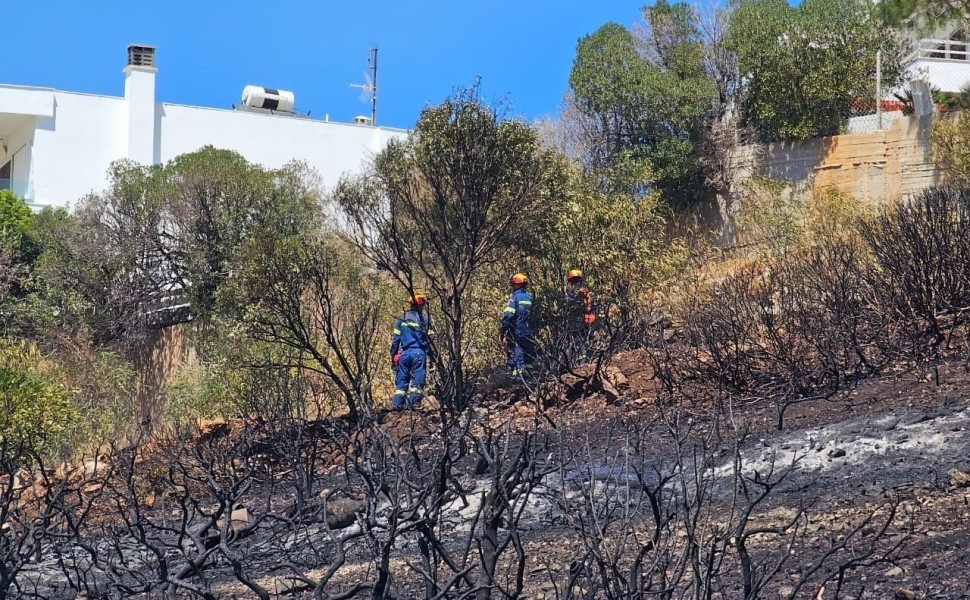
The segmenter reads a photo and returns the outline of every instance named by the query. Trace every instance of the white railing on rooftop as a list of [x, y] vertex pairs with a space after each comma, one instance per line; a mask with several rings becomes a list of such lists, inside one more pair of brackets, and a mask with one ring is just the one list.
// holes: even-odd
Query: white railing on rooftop
[[970, 43], [965, 40], [950, 40], [926, 38], [919, 40], [917, 47], [912, 56], [912, 60], [929, 59], [959, 61], [966, 61], [970, 60]]

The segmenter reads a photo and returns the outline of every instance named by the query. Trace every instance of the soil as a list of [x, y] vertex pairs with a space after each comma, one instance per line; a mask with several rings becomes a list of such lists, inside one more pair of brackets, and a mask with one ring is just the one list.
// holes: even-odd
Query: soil
[[[894, 500], [899, 502], [899, 514], [890, 531], [904, 543], [893, 563], [851, 573], [859, 598], [970, 598], [970, 479], [970, 394], [970, 373], [963, 363], [943, 363], [930, 370], [914, 370], [891, 377], [866, 380], [832, 398], [795, 404], [787, 409], [783, 430], [777, 429], [778, 410], [767, 401], [729, 407], [729, 418], [750, 428], [740, 450], [742, 469], [751, 475], [790, 467], [791, 472], [767, 507], [778, 514], [804, 508], [809, 516], [807, 543], [822, 546], [844, 532], [847, 523], [855, 523]], [[647, 439], [656, 439], [653, 457], [659, 471], [672, 462], [667, 429], [653, 400], [656, 383], [644, 351], [621, 354], [613, 362], [616, 397], [601, 392], [570, 399], [570, 392], [557, 383], [548, 389], [552, 401], [527, 401], [524, 390], [495, 385], [486, 389], [481, 403], [471, 408], [486, 422], [526, 431], [537, 424], [588, 454], [590, 468], [610, 458], [618, 426], [634, 424]], [[572, 531], [537, 504], [524, 526], [524, 543], [528, 551], [526, 597], [557, 598], [553, 583], [569, 569], [569, 557], [577, 541]], [[433, 438], [437, 427], [433, 400], [419, 410], [382, 417], [387, 430], [395, 437]], [[406, 572], [416, 549], [402, 546], [392, 558], [401, 597], [423, 597], [423, 590]], [[308, 592], [269, 563], [259, 582], [289, 597], [311, 597]], [[226, 570], [214, 587], [218, 597], [256, 597]], [[352, 557], [335, 578], [345, 586], [370, 575], [372, 567]], [[799, 577], [795, 560], [763, 597], [779, 597]], [[29, 567], [28, 576], [46, 578], [54, 567], [41, 563]], [[729, 475], [735, 464], [727, 454], [713, 472]], [[831, 598], [831, 591], [804, 590], [805, 597]], [[465, 465], [467, 481], [475, 485], [474, 465]], [[731, 490], [722, 490], [726, 503]]]

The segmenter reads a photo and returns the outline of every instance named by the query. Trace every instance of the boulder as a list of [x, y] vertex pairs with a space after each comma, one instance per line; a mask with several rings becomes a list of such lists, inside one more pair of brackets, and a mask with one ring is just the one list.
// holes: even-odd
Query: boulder
[[327, 500], [320, 498], [307, 501], [300, 512], [294, 504], [285, 513], [291, 519], [300, 519], [306, 523], [326, 523], [329, 528], [335, 530], [343, 529], [352, 525], [356, 522], [356, 513], [366, 508], [363, 501], [347, 498], [334, 498]]
[[[228, 525], [228, 538], [232, 540], [243, 538], [253, 533], [255, 526], [255, 519], [245, 506], [239, 506], [230, 513]], [[221, 518], [216, 521], [216, 526], [212, 528], [209, 522], [198, 523], [189, 529], [190, 533], [199, 537], [206, 549], [213, 548], [220, 543], [222, 532], [226, 527], [226, 518]]]
[[[255, 521], [251, 514], [246, 507], [240, 506], [232, 511], [230, 515], [229, 528], [232, 534], [237, 536], [246, 532], [254, 526]], [[225, 524], [225, 519], [221, 519], [217, 521], [217, 526], [220, 530], [224, 528]]]
[[274, 576], [267, 587], [277, 595], [293, 595], [301, 593], [310, 589], [310, 585], [303, 581], [294, 577], [288, 576]]
[[954, 487], [959, 488], [970, 487], [970, 475], [958, 469], [952, 469], [947, 473], [950, 484]]

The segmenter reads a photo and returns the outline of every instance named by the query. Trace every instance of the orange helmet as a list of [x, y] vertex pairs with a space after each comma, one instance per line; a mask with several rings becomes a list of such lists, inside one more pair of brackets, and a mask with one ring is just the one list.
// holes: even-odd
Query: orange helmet
[[520, 285], [524, 285], [528, 284], [528, 278], [525, 274], [520, 272], [515, 274], [510, 277], [509, 282], [509, 286]]
[[566, 280], [580, 279], [584, 279], [584, 272], [580, 269], [573, 269], [568, 271]]
[[412, 304], [419, 307], [425, 305], [426, 299], [424, 293], [421, 291], [416, 290], [413, 294], [412, 299]]

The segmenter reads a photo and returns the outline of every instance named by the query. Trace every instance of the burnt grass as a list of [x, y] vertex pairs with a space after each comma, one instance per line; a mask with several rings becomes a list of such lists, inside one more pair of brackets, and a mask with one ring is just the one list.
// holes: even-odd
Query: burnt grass
[[[741, 445], [741, 456], [751, 465], [784, 451], [801, 457], [789, 477], [764, 504], [763, 512], [782, 515], [803, 508], [811, 522], [791, 551], [810, 557], [844, 533], [845, 524], [857, 522], [894, 500], [899, 510], [886, 535], [899, 547], [890, 560], [849, 570], [845, 587], [853, 598], [970, 598], [970, 486], [951, 477], [952, 470], [970, 472], [970, 368], [956, 360], [862, 381], [830, 398], [794, 404], [787, 410], [784, 430], [778, 431], [776, 407], [763, 400], [729, 406], [732, 421], [746, 424], [748, 434]], [[524, 390], [494, 386], [472, 407], [477, 421], [521, 432], [540, 429], [593, 464], [610, 459], [620, 430], [633, 426], [653, 440], [650, 459], [661, 469], [673, 462], [669, 428], [655, 402], [655, 381], [643, 352], [619, 354], [612, 363], [626, 378], [620, 398], [608, 399], [598, 393], [544, 404], [529, 400]], [[320, 542], [321, 526], [288, 528], [292, 521], [274, 518], [296, 502], [279, 456], [267, 451], [260, 454], [266, 476], [255, 478], [245, 502], [262, 518], [245, 545], [249, 574], [276, 597], [312, 598], [312, 590], [286, 576], [296, 568], [319, 575], [333, 558], [333, 551]], [[524, 597], [557, 598], [563, 591], [551, 582], [567, 578], [578, 540], [576, 531], [561, 518], [543, 515], [524, 520], [521, 529], [527, 556]], [[413, 412], [381, 415], [382, 426], [396, 439], [416, 440], [416, 446], [434, 445], [440, 417], [432, 405]], [[418, 557], [415, 544], [396, 544], [391, 559], [396, 598], [425, 597], [424, 586], [407, 565]], [[359, 543], [348, 546], [347, 560], [328, 585], [331, 594], [374, 576], [368, 552]], [[215, 597], [257, 597], [234, 577], [229, 565], [217, 561], [206, 568], [206, 578]], [[341, 463], [347, 455], [322, 451], [312, 467], [324, 490], [349, 486]], [[795, 555], [772, 580], [759, 597], [786, 597], [805, 562]], [[51, 580], [48, 597], [74, 597], [77, 593], [57, 590], [56, 565], [47, 559], [25, 569], [28, 577]], [[217, 424], [199, 433], [196, 443], [233, 435], [233, 424]], [[454, 464], [458, 476], [472, 481], [481, 476], [479, 463], [467, 458]], [[309, 437], [328, 438], [345, 425], [338, 421], [317, 423], [307, 431]], [[146, 516], [157, 518], [173, 504], [146, 504]], [[702, 427], [710, 408], [699, 406], [686, 409]], [[112, 521], [116, 507], [105, 505], [97, 519], [103, 525]], [[339, 495], [350, 499], [349, 511], [360, 498], [360, 489], [346, 489]], [[722, 590], [720, 598], [741, 597], [740, 586]], [[817, 586], [806, 586], [796, 597], [816, 598]], [[729, 491], [722, 491], [722, 509], [727, 510]], [[817, 597], [833, 598], [831, 585]], [[463, 538], [457, 533], [445, 542], [458, 544]], [[160, 450], [154, 460], [165, 460]]]

